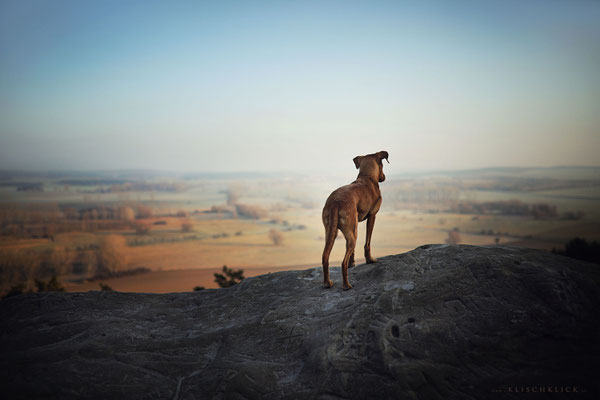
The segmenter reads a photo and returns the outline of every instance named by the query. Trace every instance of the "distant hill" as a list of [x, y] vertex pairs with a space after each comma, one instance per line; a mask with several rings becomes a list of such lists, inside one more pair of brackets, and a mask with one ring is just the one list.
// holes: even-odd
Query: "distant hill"
[[556, 166], [554, 167], [493, 167], [476, 169], [458, 170], [438, 170], [414, 172], [408, 172], [404, 174], [398, 174], [399, 177], [415, 177], [434, 176], [481, 178], [519, 178], [542, 179], [570, 179], [593, 180], [600, 181], [600, 166]]
[[[308, 173], [271, 172], [251, 171], [227, 172], [180, 172], [156, 170], [141, 170], [121, 170], [61, 171], [34, 171], [0, 170], [0, 181], [7, 181], [15, 179], [34, 178], [86, 180], [92, 180], [123, 183], [124, 182], [162, 178], [168, 178], [188, 180], [217, 180], [279, 178], [289, 176], [312, 176]], [[396, 177], [400, 178], [423, 177], [466, 177], [499, 178], [504, 177], [515, 178], [600, 180], [600, 166], [557, 166], [555, 167], [496, 167], [462, 170], [448, 170], [408, 171], [404, 173], [388, 175], [388, 178]]]

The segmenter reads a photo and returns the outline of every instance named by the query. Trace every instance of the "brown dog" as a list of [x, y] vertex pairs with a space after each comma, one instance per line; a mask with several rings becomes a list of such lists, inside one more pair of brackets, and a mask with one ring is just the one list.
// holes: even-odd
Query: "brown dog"
[[326, 242], [322, 257], [322, 262], [324, 277], [324, 283], [326, 288], [332, 287], [333, 283], [329, 278], [329, 257], [334, 244], [338, 229], [342, 232], [346, 240], [346, 252], [342, 264], [343, 287], [347, 290], [352, 288], [348, 280], [348, 266], [354, 266], [354, 252], [356, 243], [358, 222], [367, 219], [366, 239], [364, 249], [365, 258], [367, 263], [373, 263], [377, 260], [371, 256], [370, 245], [376, 214], [380, 207], [382, 199], [378, 183], [386, 180], [383, 171], [382, 159], [388, 160], [388, 152], [380, 150], [380, 152], [363, 156], [357, 156], [353, 160], [359, 172], [357, 179], [350, 184], [337, 189], [327, 198], [322, 214], [322, 218], [326, 234]]

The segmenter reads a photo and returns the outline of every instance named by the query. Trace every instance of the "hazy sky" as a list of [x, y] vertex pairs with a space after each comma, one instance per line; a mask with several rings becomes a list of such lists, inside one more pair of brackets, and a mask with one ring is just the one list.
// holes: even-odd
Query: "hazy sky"
[[351, 169], [353, 156], [387, 149], [391, 155], [387, 172], [421, 169], [455, 169], [495, 166], [598, 165], [600, 150], [600, 1], [365, 1], [183, 1], [0, 0], [0, 169], [100, 169], [143, 168], [202, 171], [310, 171]]

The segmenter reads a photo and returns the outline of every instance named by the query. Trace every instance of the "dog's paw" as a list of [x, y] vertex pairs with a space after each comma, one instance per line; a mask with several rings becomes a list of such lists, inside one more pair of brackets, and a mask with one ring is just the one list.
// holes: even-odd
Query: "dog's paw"
[[366, 260], [366, 263], [370, 264], [371, 263], [376, 263], [377, 261], [377, 259], [375, 258], [370, 258]]
[[348, 268], [354, 268], [355, 267], [355, 263], [353, 263], [349, 265]]
[[343, 286], [343, 290], [349, 290], [353, 288], [351, 284], [350, 286], [349, 282], [348, 284], [344, 284]]
[[324, 283], [324, 288], [328, 289], [329, 288], [333, 287], [333, 282], [334, 281], [330, 280], [329, 281]]

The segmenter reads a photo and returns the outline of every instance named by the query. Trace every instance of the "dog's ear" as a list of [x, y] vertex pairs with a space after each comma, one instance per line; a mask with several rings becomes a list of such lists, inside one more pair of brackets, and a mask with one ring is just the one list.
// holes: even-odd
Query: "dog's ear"
[[380, 160], [384, 159], [389, 163], [388, 157], [389, 155], [387, 151], [381, 151], [377, 153], [377, 158]]
[[364, 157], [365, 156], [356, 156], [353, 160], [354, 163], [357, 169], [359, 169], [360, 165], [361, 162]]

